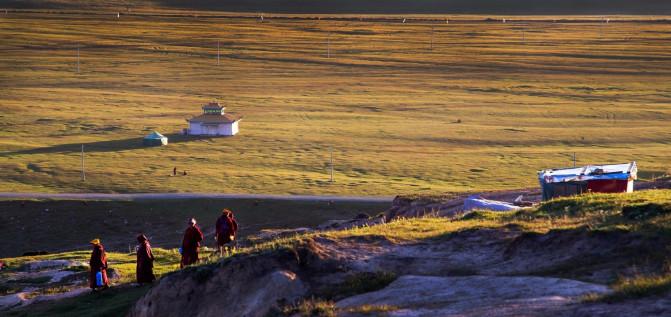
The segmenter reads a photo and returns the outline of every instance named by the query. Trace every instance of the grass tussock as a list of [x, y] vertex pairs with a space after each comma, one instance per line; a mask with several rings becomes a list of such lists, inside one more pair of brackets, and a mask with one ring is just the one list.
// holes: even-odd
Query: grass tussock
[[397, 279], [397, 275], [391, 272], [361, 272], [349, 276], [341, 283], [336, 285], [331, 288], [323, 290], [319, 292], [320, 297], [337, 300], [343, 298], [360, 294], [376, 291], [384, 288]]
[[662, 295], [671, 291], [671, 274], [663, 274], [665, 275], [649, 276], [639, 276], [621, 279], [612, 285], [613, 292], [608, 294], [602, 295], [589, 294], [582, 300], [589, 302], [605, 302], [609, 303], [616, 302], [621, 302], [627, 300]]
[[400, 309], [399, 307], [392, 305], [361, 305], [363, 306], [353, 307], [345, 310], [349, 313], [353, 313], [365, 315], [377, 315], [381, 313], [386, 313], [395, 311]]
[[51, 286], [43, 288], [41, 288], [36, 291], [30, 292], [26, 297], [31, 298], [39, 296], [47, 296], [60, 294], [68, 292], [75, 288], [74, 286], [62, 285], [54, 285], [56, 286]]
[[281, 313], [285, 316], [295, 316], [297, 315], [303, 317], [336, 317], [336, 310], [335, 303], [331, 301], [324, 300], [313, 298], [309, 299], [304, 299], [293, 305], [289, 305], [282, 308]]

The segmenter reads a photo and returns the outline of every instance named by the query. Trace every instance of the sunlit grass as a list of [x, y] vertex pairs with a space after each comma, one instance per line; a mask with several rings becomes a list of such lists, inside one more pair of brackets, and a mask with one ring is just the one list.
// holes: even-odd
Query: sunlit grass
[[388, 312], [392, 312], [400, 309], [399, 307], [392, 305], [384, 305], [386, 304], [378, 305], [368, 305], [361, 305], [363, 306], [353, 307], [345, 310], [349, 313], [357, 313], [365, 315], [373, 315]]
[[[269, 250], [285, 247], [289, 247], [298, 241], [319, 236], [333, 239], [362, 238], [382, 238], [393, 243], [410, 243], [423, 240], [440, 238], [461, 230], [485, 228], [497, 228], [513, 225], [527, 232], [545, 233], [551, 230], [564, 230], [585, 227], [589, 230], [622, 230], [653, 234], [666, 234], [666, 230], [671, 227], [671, 214], [664, 214], [645, 220], [632, 219], [622, 216], [622, 208], [646, 204], [665, 204], [671, 200], [671, 190], [652, 190], [625, 194], [596, 194], [574, 197], [562, 198], [543, 203], [538, 208], [526, 209], [514, 212], [477, 211], [455, 219], [431, 216], [415, 218], [403, 218], [379, 225], [354, 227], [349, 229], [303, 234], [264, 242], [236, 251], [242, 253]], [[571, 210], [577, 204], [582, 212], [576, 213]]]
[[[57, 260], [65, 260], [78, 261], [87, 265], [92, 251], [76, 251], [71, 252], [56, 253], [47, 255], [17, 257], [0, 259], [3, 262], [8, 266], [9, 270], [14, 271], [20, 269], [23, 264], [34, 261]], [[114, 282], [117, 284], [121, 284], [134, 282], [136, 278], [135, 274], [136, 266], [136, 253], [130, 253], [107, 252], [109, 268], [117, 271], [120, 275], [120, 279]], [[156, 259], [154, 263], [154, 273], [159, 277], [164, 274], [179, 269], [179, 262], [181, 257], [176, 249], [170, 250], [155, 248], [153, 249]], [[205, 252], [205, 256], [210, 253]]]
[[620, 302], [626, 300], [661, 295], [671, 291], [671, 274], [668, 274], [648, 276], [644, 275], [626, 278], [621, 279], [612, 285], [613, 292], [603, 295], [591, 294], [582, 299], [589, 302]]
[[[0, 186], [5, 191], [182, 191], [246, 193], [383, 195], [441, 193], [537, 186], [536, 170], [569, 165], [574, 151], [580, 164], [638, 160], [644, 179], [668, 173], [671, 156], [668, 131], [671, 109], [668, 81], [658, 79], [671, 76], [668, 47], [671, 25], [665, 23], [619, 22], [603, 26], [597, 22], [565, 23], [487, 23], [482, 16], [470, 23], [431, 24], [285, 19], [258, 23], [255, 19], [142, 17], [126, 16], [119, 20], [81, 15], [16, 14], [3, 17], [0, 73], [11, 79], [0, 83], [1, 128], [0, 133]], [[200, 112], [200, 105], [216, 98], [231, 111], [244, 115], [239, 136], [231, 138], [188, 138], [178, 135], [186, 125], [185, 119]], [[169, 146], [158, 148], [143, 148], [139, 139], [154, 129], [171, 137]], [[85, 144], [86, 181], [81, 181], [79, 152]], [[335, 182], [329, 182], [330, 148], [334, 152]], [[76, 47], [81, 46], [81, 72], [75, 73]], [[169, 177], [173, 167], [190, 172], [187, 177]], [[330, 32], [332, 57], [326, 58], [326, 38]], [[221, 64], [216, 66], [216, 41], [221, 43]], [[430, 30], [434, 28], [434, 48], [429, 50]], [[527, 30], [525, 44], [519, 39], [522, 30]]]
[[333, 317], [337, 316], [335, 303], [332, 301], [323, 300], [315, 298], [311, 298], [302, 300], [294, 305], [289, 305], [283, 308], [281, 313], [286, 316], [316, 317]]

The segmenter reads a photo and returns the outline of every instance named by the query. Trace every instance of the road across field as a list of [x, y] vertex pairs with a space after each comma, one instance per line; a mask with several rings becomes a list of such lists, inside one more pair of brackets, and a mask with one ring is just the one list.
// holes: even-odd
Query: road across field
[[391, 202], [394, 198], [390, 196], [369, 197], [365, 196], [332, 196], [310, 195], [280, 195], [258, 194], [237, 194], [215, 193], [138, 193], [118, 194], [96, 193], [0, 193], [0, 199], [61, 199], [84, 200], [158, 200], [181, 199], [252, 199], [273, 200], [296, 201], [341, 201], [358, 202]]

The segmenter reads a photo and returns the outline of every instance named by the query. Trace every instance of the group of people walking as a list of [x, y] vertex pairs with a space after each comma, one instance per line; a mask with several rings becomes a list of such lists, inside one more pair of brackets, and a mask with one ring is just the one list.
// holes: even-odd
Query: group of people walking
[[[109, 281], [107, 275], [108, 266], [106, 253], [100, 239], [94, 239], [89, 242], [93, 245], [93, 249], [90, 260], [89, 287], [95, 290], [105, 289], [109, 287]], [[199, 254], [201, 243], [204, 238], [203, 233], [197, 224], [196, 219], [192, 218], [188, 222], [188, 226], [184, 233], [181, 246], [179, 249], [181, 255], [180, 268], [197, 263], [199, 260]], [[215, 231], [215, 238], [220, 255], [223, 256], [227, 253], [232, 251], [238, 229], [238, 224], [234, 217], [233, 212], [227, 209], [222, 209], [222, 215], [216, 220]], [[137, 249], [136, 278], [138, 284], [152, 283], [156, 278], [153, 272], [153, 265], [154, 259], [149, 239], [143, 234], [139, 234], [137, 238], [138, 245]]]

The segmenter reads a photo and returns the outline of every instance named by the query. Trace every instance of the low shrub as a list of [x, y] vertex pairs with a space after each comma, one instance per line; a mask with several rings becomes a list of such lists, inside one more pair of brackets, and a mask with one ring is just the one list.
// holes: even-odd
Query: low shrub
[[[293, 316], [298, 315], [304, 317], [336, 317], [336, 310], [335, 303], [331, 301], [322, 300], [322, 299], [311, 298], [309, 299], [305, 299], [293, 305], [289, 305], [282, 308], [281, 315], [288, 316]], [[276, 316], [281, 314], [271, 313], [270, 316]]]
[[389, 272], [361, 272], [349, 276], [341, 283], [333, 287], [324, 290], [320, 292], [320, 295], [325, 298], [332, 299], [337, 299], [380, 290], [392, 283], [397, 278], [396, 274]]
[[399, 309], [399, 307], [391, 305], [370, 305], [366, 304], [361, 306], [349, 308], [349, 309], [345, 310], [350, 313], [354, 313], [366, 315], [377, 315], [380, 313], [390, 312], [395, 311]]
[[671, 204], [645, 203], [647, 204], [632, 205], [624, 206], [622, 210], [622, 215], [627, 218], [631, 220], [645, 220], [653, 218], [659, 216], [671, 213]]
[[625, 278], [618, 281], [612, 285], [613, 291], [612, 293], [604, 295], [588, 295], [582, 300], [592, 302], [620, 302], [625, 300], [645, 297], [665, 294], [671, 291], [671, 274], [665, 274], [667, 275], [651, 276], [641, 276], [630, 278]]

